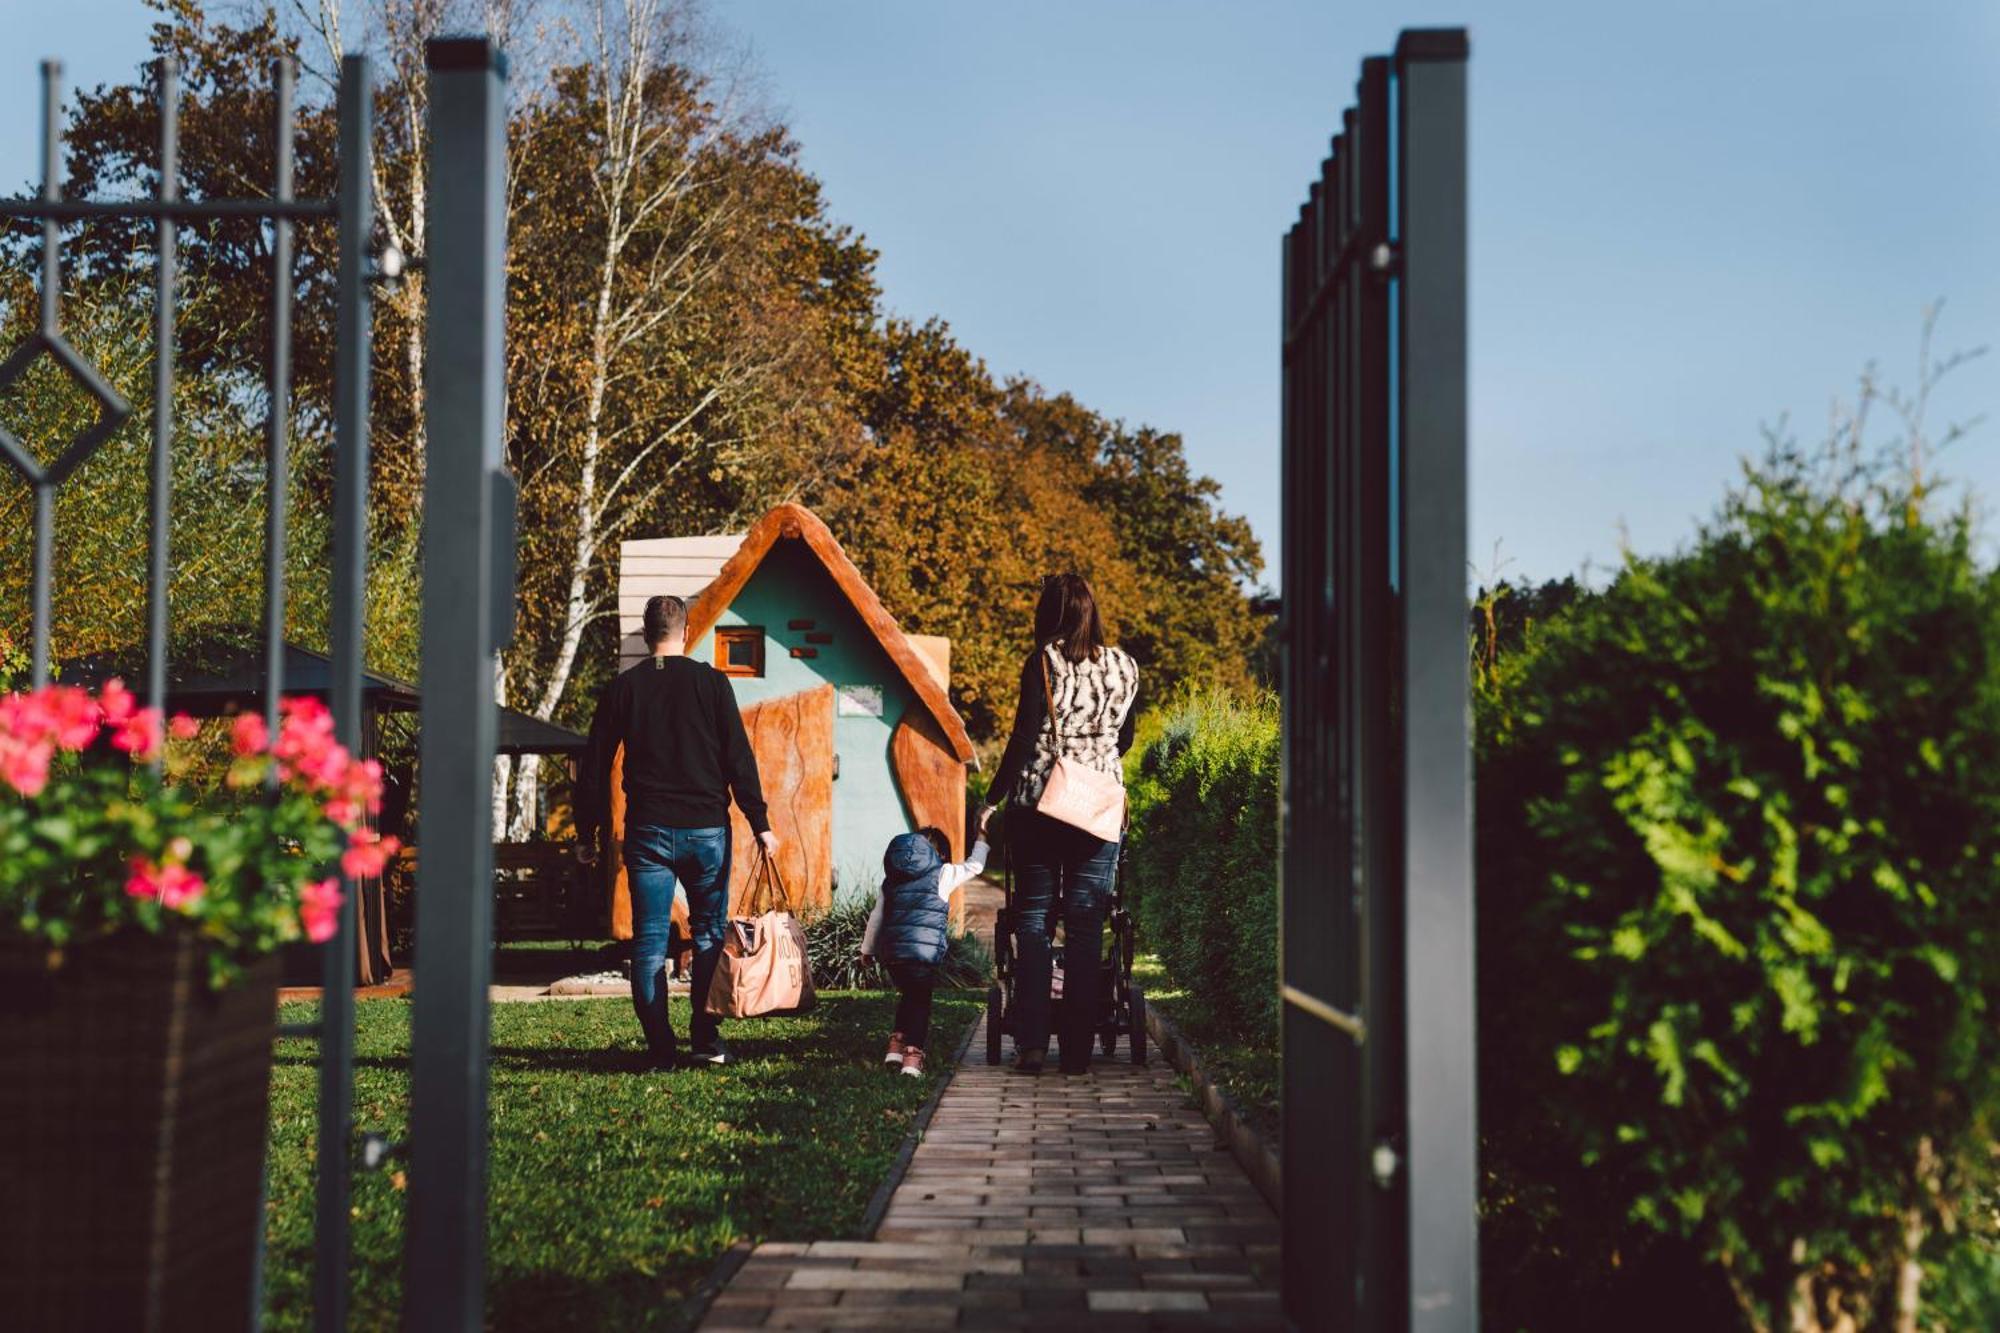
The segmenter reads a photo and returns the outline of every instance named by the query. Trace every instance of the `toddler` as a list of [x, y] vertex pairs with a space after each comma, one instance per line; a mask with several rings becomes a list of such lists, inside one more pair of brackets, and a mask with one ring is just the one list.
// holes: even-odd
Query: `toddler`
[[967, 861], [948, 864], [949, 840], [941, 829], [929, 827], [893, 838], [884, 856], [885, 876], [860, 947], [863, 959], [879, 958], [901, 993], [884, 1062], [899, 1066], [902, 1075], [922, 1075], [936, 969], [947, 951], [951, 894], [983, 871], [989, 848], [984, 838], [977, 840]]

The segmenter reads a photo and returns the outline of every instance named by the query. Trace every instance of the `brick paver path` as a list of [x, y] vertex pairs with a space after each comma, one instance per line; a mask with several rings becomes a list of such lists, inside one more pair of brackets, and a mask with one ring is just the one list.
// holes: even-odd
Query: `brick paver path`
[[1115, 1059], [1099, 1056], [1089, 1077], [1023, 1076], [984, 1063], [983, 1034], [949, 1086], [876, 1235], [868, 1242], [767, 1243], [759, 1247], [716, 1299], [702, 1327], [711, 1332], [747, 1328], [916, 1330], [946, 1328], [1121, 1329], [1277, 1329], [1277, 1221], [1160, 1059], [1144, 1070], [1131, 1066], [1122, 1043]]

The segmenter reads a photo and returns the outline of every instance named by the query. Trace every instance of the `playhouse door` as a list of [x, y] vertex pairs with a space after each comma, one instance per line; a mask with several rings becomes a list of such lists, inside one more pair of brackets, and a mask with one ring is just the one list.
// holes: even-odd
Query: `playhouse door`
[[[781, 840], [777, 864], [796, 908], [825, 906], [831, 902], [834, 735], [834, 690], [831, 684], [745, 706], [742, 717], [756, 758], [773, 830]], [[732, 804], [731, 813], [734, 853], [730, 899], [733, 909], [740, 905], [756, 862], [756, 845], [748, 824]]]

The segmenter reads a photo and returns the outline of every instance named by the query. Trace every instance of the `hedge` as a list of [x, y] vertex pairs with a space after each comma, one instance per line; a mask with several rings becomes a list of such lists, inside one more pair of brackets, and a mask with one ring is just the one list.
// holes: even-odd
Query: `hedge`
[[1157, 954], [1170, 980], [1202, 1005], [1209, 1025], [1254, 1044], [1275, 1048], [1277, 1037], [1277, 841], [1278, 704], [1271, 696], [1250, 700], [1218, 691], [1193, 697], [1149, 724], [1127, 767], [1132, 814], [1129, 871], [1142, 947]]
[[1662, 558], [1629, 558], [1616, 578], [1480, 667], [1478, 797], [1480, 1108], [1486, 1186], [1482, 1289], [1493, 1328], [1637, 1327], [1638, 1312], [1676, 1327], [1778, 1329], [1994, 1327], [1999, 1314], [1993, 1135], [2000, 1110], [2000, 591], [1967, 509], [1944, 511], [1920, 484], [1843, 446], [1810, 456], [1781, 449], [1753, 467], [1688, 549]]

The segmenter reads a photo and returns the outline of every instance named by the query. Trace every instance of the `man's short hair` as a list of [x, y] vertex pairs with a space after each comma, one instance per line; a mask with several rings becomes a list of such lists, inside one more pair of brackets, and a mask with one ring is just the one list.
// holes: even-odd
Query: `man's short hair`
[[687, 621], [687, 605], [681, 597], [670, 595], [658, 595], [649, 599], [644, 607], [643, 634], [648, 647], [652, 648], [684, 631]]

